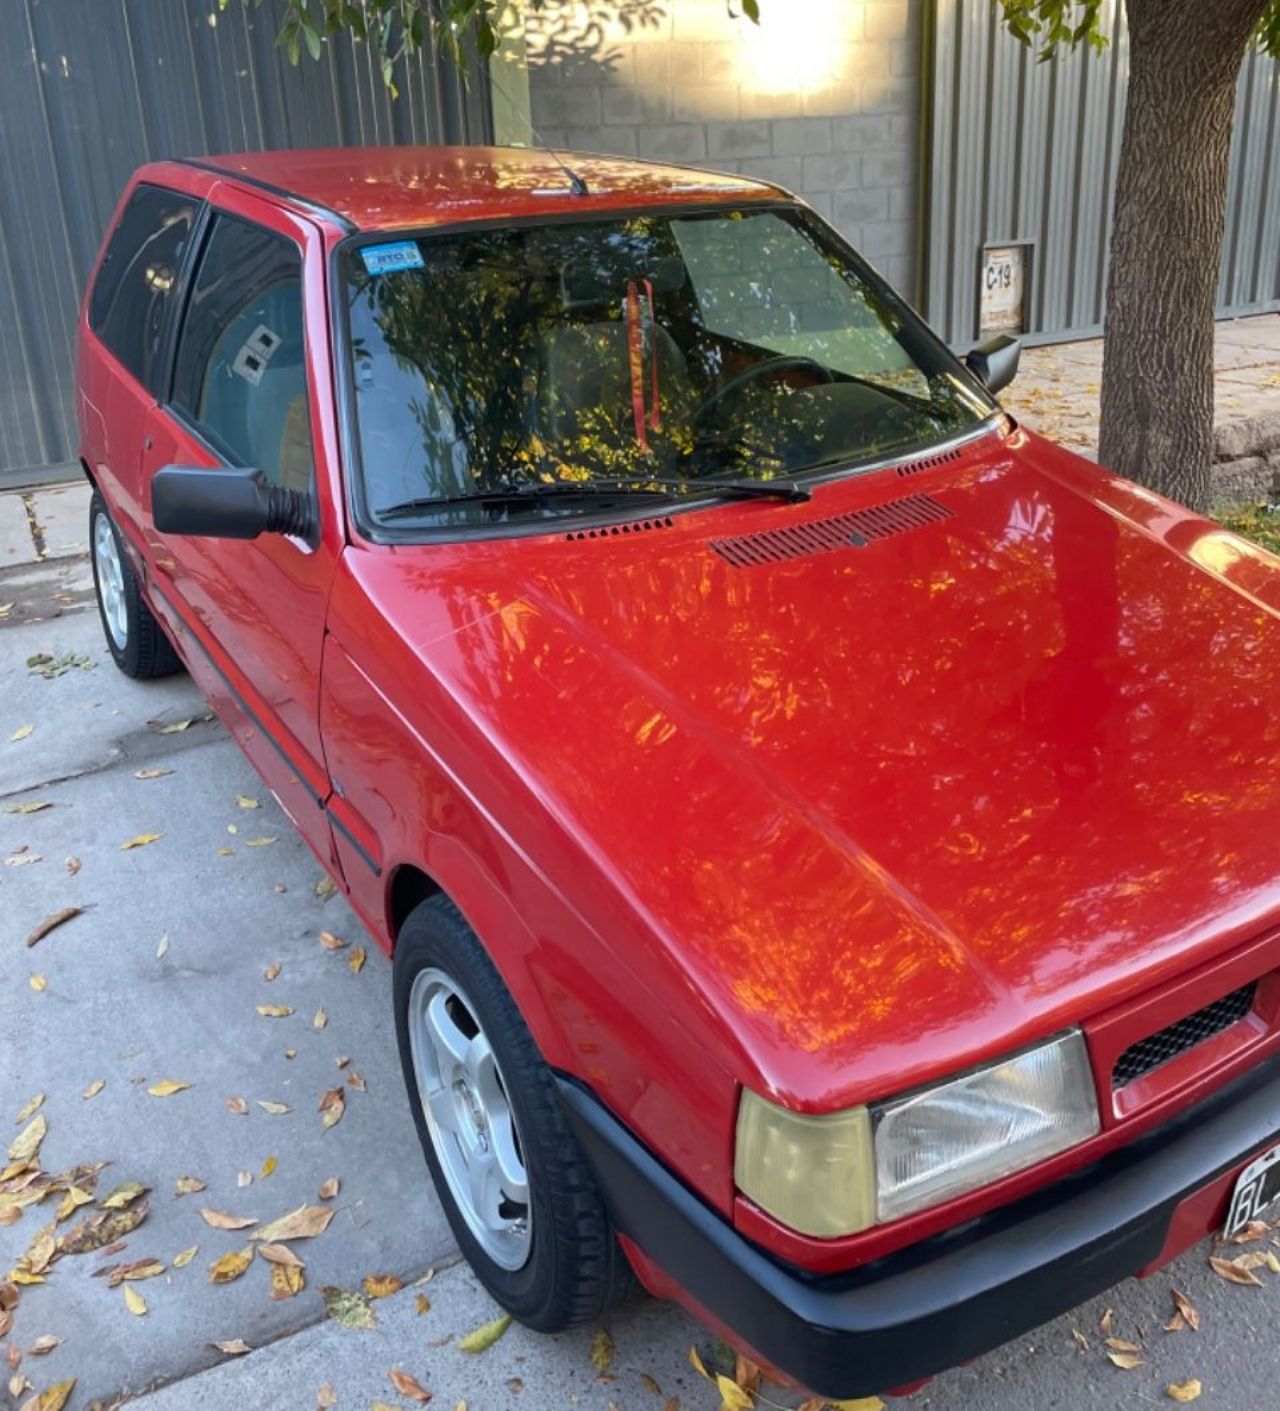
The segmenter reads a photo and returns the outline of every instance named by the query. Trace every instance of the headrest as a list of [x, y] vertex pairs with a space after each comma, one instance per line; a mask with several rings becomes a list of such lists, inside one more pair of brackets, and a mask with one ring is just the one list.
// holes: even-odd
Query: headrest
[[606, 258], [576, 261], [562, 266], [560, 274], [561, 301], [564, 310], [611, 308], [625, 297], [629, 279], [647, 280], [651, 283], [655, 296], [670, 294], [682, 287], [686, 279], [686, 267], [680, 258], [673, 256], [660, 257], [646, 265], [610, 264]]

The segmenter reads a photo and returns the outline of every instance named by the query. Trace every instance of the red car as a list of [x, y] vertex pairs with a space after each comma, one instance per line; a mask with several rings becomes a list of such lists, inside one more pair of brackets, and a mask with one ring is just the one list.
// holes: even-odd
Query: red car
[[633, 162], [481, 148], [283, 153], [148, 165], [126, 190], [84, 303], [77, 360], [83, 467], [93, 483], [91, 550], [105, 633], [119, 667], [139, 677], [186, 666], [394, 965], [395, 1019], [413, 1116], [456, 1238], [490, 1292], [522, 1322], [548, 1331], [601, 1314], [636, 1275], [653, 1294], [676, 1297], [762, 1363], [831, 1398], [902, 1386], [1000, 1343], [1268, 1205], [1280, 1187], [1280, 644], [1278, 563], [1245, 541], [1022, 430], [992, 399], [1016, 367], [1017, 344], [1001, 339], [959, 363], [869, 265], [796, 199], [755, 181]]

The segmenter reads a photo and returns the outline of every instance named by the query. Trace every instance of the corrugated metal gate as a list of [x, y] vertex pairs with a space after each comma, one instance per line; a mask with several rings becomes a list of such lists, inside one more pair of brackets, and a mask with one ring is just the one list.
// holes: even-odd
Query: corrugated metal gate
[[[925, 313], [952, 345], [966, 347], [978, 337], [980, 271], [984, 246], [1026, 245], [1026, 330], [1035, 342], [1098, 332], [1102, 324], [1112, 195], [1119, 154], [1128, 50], [1121, 0], [1105, 0], [1104, 13], [1112, 42], [1103, 52], [1081, 51], [1042, 63], [1003, 29], [994, 0], [936, 0], [928, 46], [930, 56], [928, 237], [924, 258]], [[1241, 72], [1218, 312], [1226, 315], [1280, 308], [1280, 64], [1251, 51]]]
[[5, 41], [0, 46], [0, 488], [75, 458], [71, 338], [84, 281], [114, 203], [130, 172], [141, 162], [169, 156], [296, 146], [486, 141], [490, 128], [487, 86], [476, 79], [465, 89], [445, 67], [424, 56], [396, 76], [401, 97], [392, 102], [365, 47], [338, 40], [320, 62], [291, 67], [273, 43], [280, 7], [275, 2], [245, 13], [238, 2], [221, 12], [216, 0], [6, 0]]

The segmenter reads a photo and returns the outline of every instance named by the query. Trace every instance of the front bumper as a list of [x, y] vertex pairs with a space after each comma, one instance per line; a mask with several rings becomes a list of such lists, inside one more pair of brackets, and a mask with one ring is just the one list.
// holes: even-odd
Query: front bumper
[[693, 1299], [764, 1359], [812, 1392], [835, 1400], [870, 1395], [933, 1375], [1021, 1335], [1151, 1265], [1170, 1252], [1167, 1239], [1175, 1213], [1185, 1200], [1280, 1140], [1280, 1062], [1280, 1056], [1252, 1070], [1159, 1128], [1052, 1185], [957, 1228], [845, 1273], [819, 1276], [779, 1262], [743, 1236], [682, 1183], [580, 1083], [560, 1075], [561, 1097], [618, 1229], [667, 1272]]

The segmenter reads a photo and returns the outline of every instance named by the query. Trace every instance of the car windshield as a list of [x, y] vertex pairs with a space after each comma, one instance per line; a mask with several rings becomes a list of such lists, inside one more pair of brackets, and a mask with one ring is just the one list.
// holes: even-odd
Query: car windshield
[[711, 488], [716, 480], [762, 481], [912, 452], [979, 425], [996, 406], [902, 300], [801, 207], [748, 207], [489, 228], [356, 245], [343, 255], [356, 435], [367, 511], [400, 529], [598, 512], [606, 491], [669, 496]]

